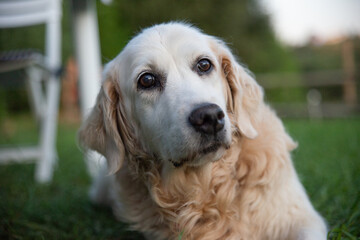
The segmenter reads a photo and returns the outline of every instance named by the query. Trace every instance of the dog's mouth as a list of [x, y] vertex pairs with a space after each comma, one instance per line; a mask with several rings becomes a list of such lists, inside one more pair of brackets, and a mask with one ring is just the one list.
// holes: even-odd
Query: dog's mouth
[[222, 145], [220, 142], [215, 142], [215, 143], [205, 148], [200, 151], [202, 155], [203, 154], [204, 155], [209, 153], [217, 151]]
[[[183, 158], [178, 161], [173, 161], [175, 160], [169, 159], [169, 160], [173, 165], [176, 168], [182, 167], [185, 163], [191, 162], [195, 159], [199, 158], [205, 155], [216, 152], [224, 145], [220, 142], [216, 142], [212, 144], [211, 145], [204, 148], [195, 153], [191, 154], [187, 157]], [[226, 149], [230, 148], [228, 146], [224, 146], [225, 150]]]

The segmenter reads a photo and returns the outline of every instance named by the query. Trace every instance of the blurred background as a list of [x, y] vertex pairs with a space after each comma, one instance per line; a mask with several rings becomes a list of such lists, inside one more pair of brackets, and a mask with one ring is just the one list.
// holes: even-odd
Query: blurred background
[[[130, 38], [143, 28], [160, 22], [177, 20], [191, 23], [208, 33], [223, 38], [243, 63], [255, 74], [257, 79], [265, 89], [267, 99], [284, 117], [346, 117], [356, 115], [359, 111], [358, 91], [360, 51], [360, 3], [356, 0], [332, 0], [331, 2], [320, 0], [314, 3], [309, 0], [290, 2], [283, 0], [209, 1], [143, 1], [139, 0], [131, 1], [113, 1], [109, 6], [97, 1], [101, 54], [101, 63], [106, 63], [118, 54]], [[62, 109], [67, 114], [69, 106], [75, 107], [77, 73], [72, 33], [71, 11], [69, 1], [63, 1], [62, 43], [62, 58], [64, 71], [62, 84], [63, 88]], [[43, 50], [44, 40], [43, 36], [44, 25], [23, 29], [0, 29], [0, 51], [27, 48]], [[0, 111], [3, 115], [7, 112], [22, 112], [27, 110], [27, 98], [20, 88], [15, 89], [14, 84], [1, 81], [1, 96]]]
[[[143, 28], [158, 23], [169, 21], [184, 21], [195, 25], [209, 34], [222, 38], [239, 58], [255, 75], [257, 80], [265, 89], [266, 99], [284, 121], [287, 129], [300, 146], [294, 153], [294, 161], [300, 177], [316, 207], [329, 223], [329, 239], [358, 239], [360, 235], [360, 107], [359, 93], [360, 68], [360, 2], [356, 0], [297, 0], [293, 1], [279, 0], [180, 0], [158, 0], [154, 1], [136, 0], [114, 0], [110, 1], [94, 1], [97, 13], [101, 58], [103, 64], [115, 57], [132, 37]], [[76, 143], [76, 132], [81, 120], [78, 77], [79, 70], [75, 52], [73, 19], [70, 1], [64, 0], [62, 4], [62, 47], [61, 96], [57, 139], [58, 161], [52, 182], [47, 185], [37, 185], [33, 179], [34, 165], [0, 165], [0, 239], [37, 238], [41, 237], [52, 238], [57, 235], [61, 239], [84, 238], [91, 239], [142, 239], [141, 235], [126, 230], [126, 225], [117, 223], [112, 217], [110, 210], [93, 206], [88, 202], [86, 193], [91, 181], [87, 173], [81, 152]], [[26, 145], [37, 141], [39, 126], [33, 118], [23, 70], [0, 73], [0, 143], [4, 145]], [[0, 52], [23, 48], [43, 51], [45, 26], [39, 25], [33, 27], [0, 29]]]

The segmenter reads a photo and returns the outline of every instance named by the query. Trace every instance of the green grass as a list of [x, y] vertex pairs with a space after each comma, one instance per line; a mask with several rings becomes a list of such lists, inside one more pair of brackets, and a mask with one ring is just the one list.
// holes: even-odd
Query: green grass
[[[60, 124], [58, 131], [58, 144], [57, 144], [59, 159], [52, 183], [47, 185], [39, 185], [34, 182], [34, 164], [10, 165], [0, 165], [0, 239], [143, 239], [140, 234], [128, 230], [126, 225], [115, 220], [109, 208], [97, 206], [90, 203], [87, 194], [91, 182], [87, 174], [82, 155], [76, 143], [76, 132], [79, 125], [72, 125]], [[23, 117], [15, 123], [6, 123], [7, 127], [0, 132], [0, 143], [19, 143], [28, 144], [36, 140], [36, 126]]]
[[[34, 182], [34, 164], [12, 165], [0, 165], [0, 239], [143, 239], [139, 233], [129, 231], [126, 225], [115, 220], [109, 208], [92, 205], [89, 201], [87, 194], [88, 188], [91, 183], [86, 171], [81, 153], [76, 144], [76, 131], [79, 126], [75, 125], [61, 123], [59, 127], [58, 142], [59, 160], [52, 183], [47, 185], [39, 185]], [[299, 148], [293, 152], [294, 162], [300, 177], [314, 205], [326, 219], [331, 230], [329, 234], [329, 239], [359, 239], [360, 233], [360, 119], [351, 120], [330, 120], [315, 122], [311, 122], [304, 120], [289, 120], [285, 122], [289, 132], [299, 143]], [[0, 126], [0, 143], [30, 143], [36, 140], [36, 126], [23, 117], [18, 117], [13, 121], [1, 121]]]
[[309, 122], [303, 121], [287, 121], [286, 126], [291, 134], [299, 143], [299, 148], [293, 152], [294, 162], [300, 178], [304, 185], [316, 209], [318, 209], [327, 221], [331, 229], [329, 235], [331, 239], [360, 239], [360, 119], [353, 119], [351, 120], [333, 120]]

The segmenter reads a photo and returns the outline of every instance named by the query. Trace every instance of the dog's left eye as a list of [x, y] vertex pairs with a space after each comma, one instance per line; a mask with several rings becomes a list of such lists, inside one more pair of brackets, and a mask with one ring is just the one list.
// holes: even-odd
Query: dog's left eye
[[208, 72], [212, 69], [212, 65], [210, 61], [211, 60], [205, 59], [201, 59], [197, 64], [197, 68], [198, 72], [204, 74], [202, 73], [206, 73]]
[[154, 87], [156, 84], [156, 78], [153, 74], [149, 73], [145, 73], [141, 75], [138, 81], [138, 88], [147, 89]]

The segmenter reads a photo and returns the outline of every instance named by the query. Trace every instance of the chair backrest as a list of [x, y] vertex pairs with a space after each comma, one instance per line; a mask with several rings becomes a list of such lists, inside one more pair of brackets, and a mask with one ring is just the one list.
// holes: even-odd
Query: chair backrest
[[0, 28], [5, 28], [26, 26], [44, 23], [48, 23], [52, 21], [58, 21], [59, 17], [61, 14], [61, 5], [59, 0], [2, 0], [0, 3]]
[[60, 62], [61, 30], [61, 14], [62, 16], [61, 0], [0, 0], [0, 28], [8, 28], [21, 27], [42, 24], [46, 24], [46, 29], [45, 44], [46, 42], [45, 50], [46, 62], [50, 68], [55, 69], [59, 67]]

